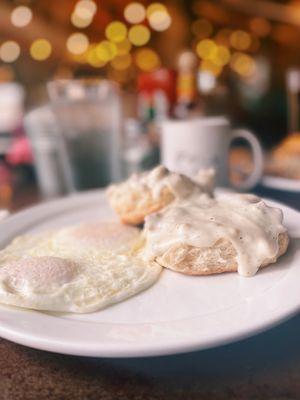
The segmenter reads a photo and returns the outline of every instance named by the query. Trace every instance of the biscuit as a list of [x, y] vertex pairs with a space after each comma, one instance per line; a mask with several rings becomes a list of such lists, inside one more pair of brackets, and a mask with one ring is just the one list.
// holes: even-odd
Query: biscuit
[[283, 216], [281, 209], [271, 207], [258, 197], [250, 194], [225, 194], [213, 198], [202, 196], [188, 198], [184, 201], [174, 203], [162, 211], [147, 217], [143, 233], [145, 240], [145, 246], [143, 250], [144, 258], [150, 260], [154, 260], [162, 266], [188, 275], [207, 275], [225, 272], [236, 271], [243, 276], [253, 276], [260, 267], [276, 262], [277, 258], [286, 251], [289, 239], [285, 228], [282, 224]]
[[[173, 245], [162, 255], [156, 258], [155, 261], [163, 267], [170, 269], [174, 271], [189, 275], [207, 275], [218, 274], [228, 272], [235, 272], [238, 270], [237, 255], [236, 251], [231, 242], [224, 239], [220, 239], [212, 247], [201, 248], [188, 245]], [[275, 257], [264, 260], [260, 268], [276, 262], [278, 258], [286, 252], [288, 246], [289, 240], [287, 233], [285, 232], [278, 235], [278, 251]]]
[[135, 174], [124, 182], [110, 186], [107, 191], [108, 200], [111, 206], [118, 215], [121, 221], [127, 224], [138, 225], [143, 223], [146, 216], [161, 210], [177, 199], [185, 198], [195, 193], [212, 192], [213, 181], [214, 179], [213, 174], [210, 170], [207, 174], [201, 174], [201, 182], [194, 181], [183, 175], [171, 172], [166, 168], [162, 166], [158, 166], [152, 170], [139, 174]]
[[149, 215], [162, 209], [172, 202], [176, 198], [174, 196], [168, 187], [163, 188], [158, 198], [154, 198], [151, 189], [146, 187], [142, 189], [138, 188], [135, 189], [128, 187], [126, 182], [113, 186], [108, 189], [107, 194], [110, 205], [117, 214], [122, 222], [126, 224], [139, 225], [143, 223], [145, 216]]

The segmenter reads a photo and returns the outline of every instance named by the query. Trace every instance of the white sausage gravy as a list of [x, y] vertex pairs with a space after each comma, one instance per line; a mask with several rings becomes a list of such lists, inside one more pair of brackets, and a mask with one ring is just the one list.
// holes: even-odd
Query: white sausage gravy
[[133, 174], [126, 182], [127, 189], [140, 190], [151, 190], [154, 199], [158, 199], [160, 196], [163, 189], [167, 186], [176, 199], [183, 199], [195, 194], [207, 193], [212, 194], [214, 182], [214, 174], [212, 170], [205, 170], [195, 177], [195, 181], [184, 175], [169, 171], [168, 169], [161, 165], [160, 165], [152, 170], [137, 174]]
[[283, 216], [281, 210], [273, 207], [267, 206], [265, 202], [258, 197], [247, 194], [228, 194], [212, 198], [204, 194], [198, 194], [175, 202], [161, 212], [146, 217], [144, 232], [146, 243], [144, 253], [145, 259], [153, 259], [164, 254], [173, 244], [185, 244], [197, 247], [211, 247], [220, 239], [228, 239], [232, 244], [237, 252], [238, 273], [243, 276], [253, 276], [265, 260], [275, 257], [278, 251], [278, 235], [286, 231], [282, 224]]

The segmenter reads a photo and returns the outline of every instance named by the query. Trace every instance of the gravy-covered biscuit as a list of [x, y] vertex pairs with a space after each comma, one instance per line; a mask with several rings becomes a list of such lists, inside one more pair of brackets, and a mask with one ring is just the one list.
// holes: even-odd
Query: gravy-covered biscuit
[[183, 175], [171, 172], [166, 168], [162, 166], [158, 166], [152, 170], [139, 174], [132, 175], [129, 179], [122, 183], [110, 186], [107, 191], [108, 200], [112, 207], [119, 216], [122, 222], [134, 225], [142, 224], [146, 216], [163, 209], [176, 199], [184, 199], [195, 193], [211, 192], [213, 184], [213, 174], [209, 172], [205, 175], [201, 176], [201, 182], [194, 181]]
[[197, 275], [206, 275], [232, 271], [237, 271], [242, 276], [252, 276], [262, 267], [274, 262], [286, 251], [288, 244], [288, 236], [286, 230], [282, 224], [282, 213], [279, 209], [267, 206], [265, 202], [253, 195], [243, 195], [231, 194], [213, 199], [203, 195], [198, 198], [193, 197], [181, 202], [174, 204], [161, 212], [147, 217], [144, 230], [146, 242], [144, 250], [144, 257], [149, 260], [154, 260], [162, 266], [184, 274]]

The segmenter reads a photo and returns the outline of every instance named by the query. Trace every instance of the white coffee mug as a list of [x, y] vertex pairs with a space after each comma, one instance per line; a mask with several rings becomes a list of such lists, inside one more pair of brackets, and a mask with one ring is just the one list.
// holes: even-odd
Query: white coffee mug
[[[187, 120], [167, 120], [162, 123], [161, 138], [161, 160], [164, 165], [171, 170], [191, 176], [195, 176], [200, 169], [207, 168], [214, 168], [216, 171], [216, 184], [219, 186], [226, 186], [231, 185], [243, 190], [248, 190], [257, 184], [261, 177], [263, 170], [263, 152], [260, 144], [257, 138], [250, 131], [243, 129], [232, 129], [227, 118], [222, 116], [216, 117], [205, 117]], [[241, 138], [247, 141], [252, 149], [254, 169], [250, 175], [242, 182], [237, 185], [230, 182], [229, 179], [228, 156], [231, 143], [235, 138]]]

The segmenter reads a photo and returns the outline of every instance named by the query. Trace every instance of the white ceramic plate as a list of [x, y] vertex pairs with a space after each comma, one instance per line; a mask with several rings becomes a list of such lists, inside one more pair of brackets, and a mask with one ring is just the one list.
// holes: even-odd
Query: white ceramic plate
[[[300, 214], [292, 209], [279, 205], [284, 211], [286, 224], [292, 237], [291, 243], [288, 253], [275, 265], [262, 270], [254, 278], [244, 278], [235, 273], [204, 277], [191, 277], [164, 270], [157, 284], [132, 298], [99, 312], [81, 315], [39, 312], [4, 306], [0, 306], [0, 336], [18, 343], [40, 349], [63, 353], [86, 356], [119, 357], [146, 356], [171, 354], [216, 346], [258, 333], [296, 313], [300, 308]], [[32, 233], [86, 220], [105, 219], [113, 215], [106, 203], [102, 192], [95, 191], [40, 205], [15, 214], [0, 223], [0, 249], [16, 236], [25, 233]]]
[[266, 187], [282, 191], [295, 192], [300, 193], [300, 180], [292, 179], [285, 178], [268, 175], [265, 175], [262, 179], [261, 184]]

